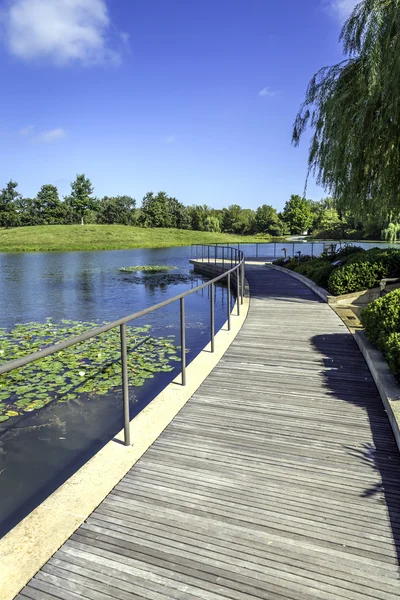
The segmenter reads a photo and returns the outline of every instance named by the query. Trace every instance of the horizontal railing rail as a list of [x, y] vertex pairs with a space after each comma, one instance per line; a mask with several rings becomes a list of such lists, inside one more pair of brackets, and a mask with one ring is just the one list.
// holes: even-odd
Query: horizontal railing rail
[[322, 254], [336, 251], [346, 246], [360, 246], [366, 249], [375, 247], [386, 248], [398, 248], [400, 242], [382, 242], [354, 241], [349, 240], [333, 241], [305, 241], [267, 242], [240, 242], [232, 244], [224, 242], [222, 247], [221, 242], [207, 245], [192, 244], [192, 257], [201, 258], [199, 255], [199, 249], [203, 248], [203, 258], [207, 258], [207, 246], [211, 248], [223, 247], [235, 250], [242, 251], [247, 259], [255, 258], [260, 259], [264, 258], [275, 259], [279, 257], [293, 257], [299, 252], [315, 257], [321, 256]]
[[237, 298], [238, 314], [240, 314], [239, 304], [243, 303], [244, 289], [244, 253], [234, 248], [229, 248], [229, 254], [232, 254], [232, 264], [230, 269], [196, 287], [157, 304], [114, 321], [90, 330], [78, 336], [75, 336], [48, 347], [15, 360], [0, 365], [0, 375], [2, 375], [54, 354], [100, 335], [117, 327], [120, 327], [121, 361], [124, 423], [124, 437], [125, 445], [131, 445], [130, 437], [129, 390], [129, 379], [127, 365], [126, 324], [139, 318], [161, 309], [175, 302], [180, 301], [180, 330], [181, 352], [181, 385], [186, 386], [186, 348], [185, 325], [185, 298], [211, 285], [210, 304], [211, 326], [211, 351], [214, 352], [215, 319], [214, 300], [214, 285], [227, 278], [228, 294], [227, 312], [228, 328], [230, 330], [230, 319], [231, 311], [230, 307], [231, 275], [236, 273], [237, 285]]

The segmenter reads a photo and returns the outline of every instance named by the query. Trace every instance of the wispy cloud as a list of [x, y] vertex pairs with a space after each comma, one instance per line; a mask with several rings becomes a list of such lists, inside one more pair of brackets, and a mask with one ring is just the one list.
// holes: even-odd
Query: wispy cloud
[[21, 136], [29, 139], [35, 141], [46, 143], [51, 143], [66, 137], [67, 133], [65, 129], [59, 127], [57, 128], [41, 131], [36, 134], [35, 127], [36, 126], [30, 125], [19, 130], [18, 133]]
[[56, 128], [54, 129], [53, 129], [41, 132], [37, 137], [38, 141], [40, 141], [46, 143], [51, 143], [60, 139], [64, 138], [66, 135], [66, 131], [62, 128]]
[[164, 142], [168, 144], [172, 144], [176, 142], [177, 140], [177, 136], [175, 135], [168, 135], [164, 140]]
[[352, 12], [354, 8], [361, 0], [324, 0], [323, 5], [326, 11], [339, 21], [341, 24], [349, 17]]
[[119, 49], [128, 43], [128, 35], [121, 33], [114, 34], [113, 49], [110, 45], [111, 24], [105, 0], [9, 0], [8, 6], [3, 16], [6, 47], [10, 53], [18, 58], [26, 61], [41, 60], [61, 66], [73, 63], [90, 65], [108, 62], [117, 63], [120, 59]]
[[261, 97], [271, 97], [275, 96], [277, 92], [273, 90], [269, 87], [264, 87], [263, 89], [259, 91], [258, 95]]

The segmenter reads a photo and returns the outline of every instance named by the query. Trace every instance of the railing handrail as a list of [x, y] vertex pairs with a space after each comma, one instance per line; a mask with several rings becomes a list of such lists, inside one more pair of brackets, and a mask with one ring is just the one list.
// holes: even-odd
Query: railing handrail
[[[239, 306], [243, 302], [244, 290], [244, 272], [245, 264], [244, 253], [238, 249], [230, 247], [223, 247], [223, 258], [225, 254], [225, 250], [229, 250], [231, 255], [231, 268], [214, 278], [196, 287], [157, 304], [114, 321], [92, 329], [78, 336], [73, 337], [18, 359], [11, 361], [0, 366], [0, 375], [2, 375], [36, 361], [93, 338], [114, 328], [120, 327], [121, 362], [124, 428], [124, 437], [125, 445], [130, 446], [130, 420], [129, 387], [127, 357], [126, 323], [151, 313], [179, 300], [180, 306], [181, 367], [182, 386], [186, 386], [186, 358], [185, 325], [185, 297], [195, 293], [207, 287], [211, 286], [210, 303], [211, 325], [211, 352], [214, 352], [214, 335], [215, 331], [214, 308], [214, 284], [227, 277], [228, 295], [227, 311], [228, 325], [230, 331], [230, 288], [231, 274], [236, 271], [237, 301], [237, 315], [241, 314]], [[214, 256], [218, 256], [218, 248]]]
[[[216, 283], [237, 269], [244, 262], [243, 252], [237, 251], [242, 255], [234, 267], [220, 275], [192, 289], [175, 296], [162, 302], [114, 321], [88, 331], [78, 336], [73, 337], [21, 358], [11, 361], [0, 366], [0, 375], [7, 373], [17, 368], [19, 368], [77, 344], [90, 339], [117, 327], [124, 324], [151, 313], [190, 295], [212, 284]], [[228, 249], [238, 250], [237, 249], [226, 247]]]

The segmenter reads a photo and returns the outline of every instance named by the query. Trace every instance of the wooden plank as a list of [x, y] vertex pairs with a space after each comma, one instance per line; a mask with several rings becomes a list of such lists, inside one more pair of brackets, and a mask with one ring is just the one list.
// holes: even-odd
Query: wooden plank
[[379, 396], [362, 355], [339, 317], [304, 285], [280, 272], [251, 267], [247, 272], [252, 294], [248, 319], [227, 353], [197, 392], [149, 450], [88, 519], [20, 593], [21, 600], [54, 599], [126, 600], [171, 598], [178, 600], [313, 600], [397, 600], [400, 593], [399, 566], [400, 544], [400, 457]]

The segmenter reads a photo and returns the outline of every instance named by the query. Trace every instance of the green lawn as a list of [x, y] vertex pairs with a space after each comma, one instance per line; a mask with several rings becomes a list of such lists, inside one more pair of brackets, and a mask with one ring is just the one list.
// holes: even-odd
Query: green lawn
[[6, 230], [0, 229], [0, 252], [55, 251], [100, 250], [127, 249], [141, 247], [155, 248], [159, 247], [188, 246], [192, 244], [207, 244], [229, 242], [256, 242], [269, 241], [269, 237], [251, 236], [241, 236], [219, 233], [193, 231], [170, 229], [155, 229], [116, 225], [55, 225], [48, 226], [20, 227]]

